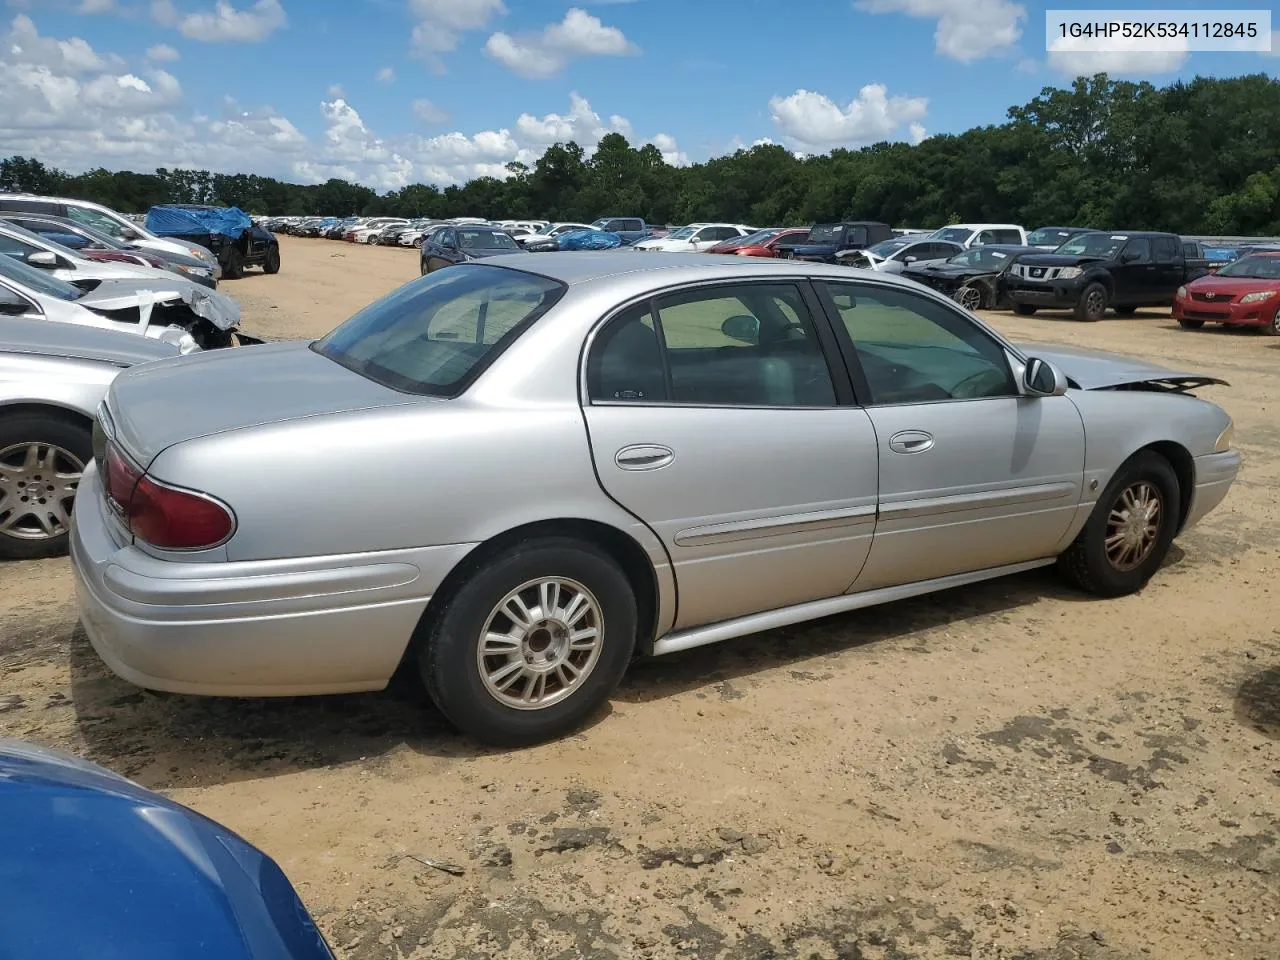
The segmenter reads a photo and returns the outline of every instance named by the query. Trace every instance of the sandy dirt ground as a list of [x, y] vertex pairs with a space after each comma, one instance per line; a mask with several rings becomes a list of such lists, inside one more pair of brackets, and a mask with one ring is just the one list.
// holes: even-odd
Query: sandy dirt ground
[[[989, 318], [1014, 338], [1096, 346], [1222, 376], [1232, 384], [1203, 391], [1233, 414], [1246, 467], [1224, 506], [1179, 540], [1166, 567], [1140, 595], [1108, 602], [1077, 595], [1044, 571], [773, 632], [636, 666], [604, 714], [566, 741], [517, 752], [484, 752], [451, 731], [411, 684], [384, 693], [307, 700], [225, 701], [144, 693], [107, 673], [79, 631], [66, 560], [0, 565], [0, 732], [70, 750], [107, 765], [229, 825], [281, 862], [342, 958], [676, 958], [707, 960], [926, 958], [1267, 958], [1280, 956], [1280, 513], [1280, 341], [1255, 335], [1182, 331], [1161, 311], [1086, 326], [1052, 315]], [[416, 252], [285, 238], [279, 276], [251, 275], [222, 287], [244, 304], [247, 331], [272, 337], [315, 336], [416, 273]], [[423, 864], [415, 856], [458, 864], [460, 877]]]

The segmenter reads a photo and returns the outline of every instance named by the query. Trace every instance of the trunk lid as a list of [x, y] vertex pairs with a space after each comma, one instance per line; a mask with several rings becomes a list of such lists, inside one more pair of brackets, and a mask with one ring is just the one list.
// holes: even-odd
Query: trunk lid
[[115, 379], [106, 398], [116, 439], [143, 468], [168, 446], [192, 439], [281, 421], [426, 401], [383, 387], [310, 350], [310, 342], [294, 341], [213, 351], [127, 370]]

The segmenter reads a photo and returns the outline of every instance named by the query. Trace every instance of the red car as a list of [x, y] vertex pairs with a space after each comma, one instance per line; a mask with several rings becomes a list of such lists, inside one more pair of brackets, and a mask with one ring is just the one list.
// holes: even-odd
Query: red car
[[768, 228], [746, 236], [731, 238], [711, 248], [708, 253], [764, 257], [775, 257], [774, 247], [777, 242], [787, 237], [808, 233], [808, 228]]
[[1183, 328], [1196, 329], [1203, 327], [1206, 322], [1220, 323], [1227, 326], [1257, 326], [1266, 334], [1280, 337], [1280, 251], [1245, 255], [1221, 268], [1217, 273], [1201, 277], [1179, 288], [1174, 296], [1173, 315]]

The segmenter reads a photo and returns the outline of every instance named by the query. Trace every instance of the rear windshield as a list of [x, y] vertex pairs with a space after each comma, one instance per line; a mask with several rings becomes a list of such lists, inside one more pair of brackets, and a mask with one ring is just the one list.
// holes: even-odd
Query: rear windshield
[[446, 268], [409, 283], [363, 309], [312, 346], [319, 353], [384, 386], [407, 393], [451, 397], [460, 392], [526, 328], [560, 299], [566, 288], [556, 281], [515, 270], [478, 264], [464, 264]]

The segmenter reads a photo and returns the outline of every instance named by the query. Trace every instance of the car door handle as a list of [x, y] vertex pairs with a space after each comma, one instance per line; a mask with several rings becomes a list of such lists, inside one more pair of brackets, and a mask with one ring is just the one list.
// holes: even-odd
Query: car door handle
[[934, 438], [929, 434], [922, 431], [909, 430], [900, 432], [892, 436], [889, 441], [889, 447], [894, 452], [902, 454], [915, 454], [927, 451], [934, 445]]
[[675, 458], [675, 452], [666, 446], [654, 444], [642, 444], [624, 447], [615, 454], [615, 463], [621, 469], [633, 471], [655, 470], [669, 465]]

